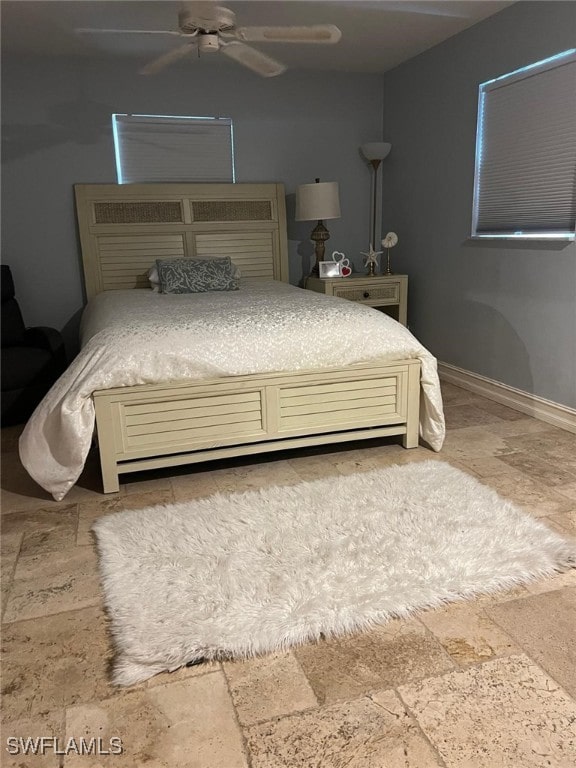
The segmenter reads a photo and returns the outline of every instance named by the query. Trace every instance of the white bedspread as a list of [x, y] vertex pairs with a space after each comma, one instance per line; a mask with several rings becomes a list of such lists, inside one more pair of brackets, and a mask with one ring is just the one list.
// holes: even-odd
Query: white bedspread
[[29, 474], [57, 500], [61, 500], [78, 479], [90, 448], [95, 419], [92, 392], [114, 387], [268, 372], [325, 368], [377, 360], [419, 358], [422, 362], [421, 436], [434, 450], [440, 450], [444, 437], [444, 419], [435, 359], [408, 330], [383, 313], [347, 300], [329, 297], [274, 281], [242, 285], [239, 291], [176, 295], [163, 295], [144, 290], [103, 292], [90, 301], [82, 320], [82, 350], [37, 408], [20, 438], [20, 457]]

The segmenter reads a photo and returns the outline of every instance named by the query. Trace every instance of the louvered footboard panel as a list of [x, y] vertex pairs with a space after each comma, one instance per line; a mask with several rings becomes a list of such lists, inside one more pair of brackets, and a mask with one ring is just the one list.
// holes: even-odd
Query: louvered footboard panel
[[336, 426], [381, 424], [398, 419], [401, 415], [401, 405], [402, 399], [398, 392], [399, 378], [402, 374], [387, 378], [373, 378], [362, 381], [340, 381], [334, 383], [283, 388], [280, 393], [280, 432], [289, 432], [309, 426]]
[[134, 386], [94, 393], [105, 492], [118, 490], [118, 473], [164, 466], [173, 466], [229, 456], [252, 454], [293, 447], [396, 434], [403, 435], [404, 447], [414, 447], [418, 442], [418, 415], [420, 365], [417, 359], [375, 366], [366, 364], [324, 371], [240, 376], [186, 384]]

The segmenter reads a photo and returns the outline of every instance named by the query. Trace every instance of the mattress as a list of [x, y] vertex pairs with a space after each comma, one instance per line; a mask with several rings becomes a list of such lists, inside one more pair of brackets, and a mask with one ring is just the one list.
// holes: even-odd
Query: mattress
[[145, 290], [103, 292], [92, 299], [84, 312], [81, 327], [81, 352], [39, 405], [26, 426], [20, 440], [20, 457], [29, 474], [59, 501], [79, 478], [92, 442], [95, 420], [92, 392], [115, 387], [191, 381], [246, 374], [325, 369], [372, 361], [388, 361], [417, 358], [422, 362], [421, 437], [435, 450], [440, 450], [444, 437], [444, 419], [435, 359], [407, 329], [383, 313], [357, 303], [296, 288], [278, 281], [242, 282], [240, 290], [191, 294], [161, 294]]

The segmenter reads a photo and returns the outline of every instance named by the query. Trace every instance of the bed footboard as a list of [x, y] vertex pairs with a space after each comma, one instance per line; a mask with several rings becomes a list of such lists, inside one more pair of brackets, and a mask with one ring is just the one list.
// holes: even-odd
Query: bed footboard
[[147, 385], [94, 392], [94, 399], [104, 493], [119, 491], [119, 475], [123, 473], [188, 464], [233, 456], [257, 454], [284, 449], [401, 434], [404, 448], [418, 446], [420, 383], [420, 360], [407, 360], [385, 364], [364, 364], [329, 370], [237, 376], [169, 385]]

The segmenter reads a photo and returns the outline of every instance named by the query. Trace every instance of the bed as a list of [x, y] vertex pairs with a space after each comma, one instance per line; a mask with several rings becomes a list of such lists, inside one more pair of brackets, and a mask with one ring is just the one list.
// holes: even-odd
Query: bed
[[[149, 346], [158, 342], [148, 308], [164, 300], [165, 315], [186, 316], [208, 312], [213, 327], [216, 312], [222, 325], [221, 342], [233, 364], [205, 368], [202, 375], [186, 375], [186, 367], [173, 358], [168, 366], [162, 364], [158, 382], [143, 374], [118, 379], [117, 372], [126, 367], [133, 345], [128, 336], [124, 338], [125, 360], [119, 351], [112, 375], [98, 367], [104, 332], [93, 319], [88, 344], [51, 395], [41, 404], [24, 430], [20, 443], [22, 461], [32, 476], [58, 499], [62, 499], [80, 474], [92, 434], [91, 421], [95, 417], [104, 493], [118, 492], [120, 474], [290, 448], [398, 435], [406, 449], [418, 446], [420, 428], [427, 443], [438, 451], [445, 435], [435, 360], [408, 332], [392, 319], [380, 320], [377, 311], [345, 301], [289, 286], [284, 187], [280, 184], [148, 184], [144, 185], [76, 185], [75, 194], [87, 298], [99, 306], [123, 307], [129, 316], [148, 322]], [[277, 363], [250, 367], [250, 356], [230, 341], [239, 328], [230, 326], [221, 294], [177, 301], [153, 297], [146, 274], [157, 258], [209, 258], [228, 255], [241, 271], [241, 288], [232, 299], [238, 302], [244, 294], [265, 308], [264, 325], [273, 305], [295, 307], [291, 335], [285, 327], [277, 339], [278, 352], [301, 338], [302, 317], [317, 337], [328, 338], [331, 319], [314, 324], [312, 301], [321, 301], [335, 315], [343, 315], [348, 329], [359, 323], [355, 342], [348, 343], [348, 354], [328, 353], [328, 343], [318, 347], [315, 358], [305, 348], [295, 369]], [[387, 332], [405, 336], [407, 354], [379, 354], [377, 344], [385, 350]], [[84, 382], [70, 395], [63, 394], [72, 375]], [[167, 346], [173, 351], [180, 343], [175, 336]], [[354, 354], [354, 343], [371, 351]], [[390, 328], [376, 324], [371, 333], [370, 322], [389, 322]], [[276, 318], [270, 328], [287, 324]], [[362, 323], [367, 334], [358, 334]], [[197, 347], [203, 335], [196, 333]]]

